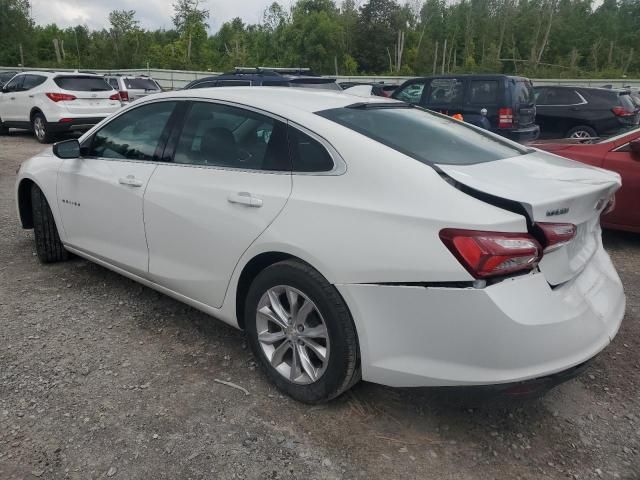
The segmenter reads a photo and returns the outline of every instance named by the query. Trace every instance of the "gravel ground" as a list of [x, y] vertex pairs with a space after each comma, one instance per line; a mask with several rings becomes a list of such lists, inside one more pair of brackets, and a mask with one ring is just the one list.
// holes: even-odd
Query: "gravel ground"
[[[200, 478], [304, 479], [473, 479], [640, 478], [640, 329], [639, 324], [640, 236], [606, 233], [605, 242], [624, 282], [628, 298], [627, 315], [618, 336], [584, 374], [535, 400], [479, 399], [470, 391], [451, 395], [427, 389], [392, 389], [364, 382], [329, 405], [308, 407], [280, 395], [256, 368], [241, 332], [193, 309], [84, 260], [42, 266], [35, 256], [32, 231], [22, 231], [17, 221], [13, 195], [15, 172], [20, 162], [42, 149], [29, 134], [13, 134], [0, 140], [0, 479]], [[249, 390], [249, 395], [213, 380], [231, 381]]]

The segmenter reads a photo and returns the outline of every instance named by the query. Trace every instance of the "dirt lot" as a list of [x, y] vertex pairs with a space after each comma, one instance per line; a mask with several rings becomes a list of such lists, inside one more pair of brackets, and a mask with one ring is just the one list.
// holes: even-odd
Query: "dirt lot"
[[[619, 335], [582, 376], [557, 388], [540, 400], [479, 400], [472, 394], [447, 395], [424, 389], [394, 389], [363, 383], [328, 406], [308, 407], [279, 395], [256, 368], [241, 333], [193, 309], [81, 259], [43, 267], [36, 259], [31, 231], [22, 231], [16, 219], [13, 195], [15, 172], [20, 162], [42, 149], [28, 134], [16, 134], [0, 138], [0, 479], [58, 478], [175, 479], [379, 478], [462, 479], [640, 478], [640, 236], [607, 233], [606, 244], [625, 284], [628, 297], [627, 315]], [[250, 394], [213, 382], [215, 378], [241, 384]]]

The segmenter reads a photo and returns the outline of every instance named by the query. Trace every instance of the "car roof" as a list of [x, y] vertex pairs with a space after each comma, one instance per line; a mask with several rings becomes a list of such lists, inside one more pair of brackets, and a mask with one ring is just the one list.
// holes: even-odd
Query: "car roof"
[[398, 101], [379, 97], [364, 98], [356, 97], [340, 91], [273, 87], [245, 87], [206, 88], [182, 90], [162, 93], [147, 97], [144, 99], [175, 98], [220, 100], [235, 103], [286, 116], [296, 112], [301, 113], [313, 113], [334, 108], [340, 108], [359, 103], [377, 103], [384, 102], [403, 103]]
[[45, 71], [32, 70], [34, 71], [25, 71], [17, 73], [19, 74], [27, 74], [40, 75], [45, 76], [50, 78], [70, 76], [74, 77], [79, 76], [89, 77], [104, 78], [102, 75], [98, 75], [94, 73], [86, 72], [77, 72], [79, 71], [71, 72]]
[[317, 79], [322, 77], [311, 75], [279, 74], [274, 72], [264, 71], [266, 72], [237, 72], [239, 73], [229, 72], [217, 75], [199, 78], [190, 82], [192, 84], [206, 81], [227, 80], [263, 80], [286, 83], [293, 79]]
[[526, 77], [501, 74], [449, 74], [445, 75], [433, 75], [413, 78], [407, 81], [433, 79], [465, 78], [494, 79], [502, 78], [506, 78], [513, 79], [517, 81], [530, 81], [530, 79]]

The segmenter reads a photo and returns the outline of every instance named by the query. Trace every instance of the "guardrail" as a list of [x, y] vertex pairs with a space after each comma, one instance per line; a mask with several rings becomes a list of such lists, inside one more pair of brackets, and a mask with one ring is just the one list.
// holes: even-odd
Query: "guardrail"
[[[181, 88], [191, 81], [200, 78], [219, 74], [222, 72], [157, 69], [146, 69], [119, 69], [115, 70], [103, 69], [81, 69], [81, 71], [102, 74], [147, 75], [155, 79], [166, 90]], [[588, 86], [598, 87], [606, 85], [610, 85], [616, 88], [628, 87], [640, 89], [640, 79], [621, 79], [531, 79], [534, 85], [561, 85]], [[388, 84], [399, 84], [410, 78], [416, 78], [409, 76], [326, 76], [332, 78], [336, 78], [338, 82], [382, 82]], [[19, 68], [13, 67], [0, 67], [0, 71], [51, 71], [74, 72], [76, 69], [62, 69], [23, 67]]]

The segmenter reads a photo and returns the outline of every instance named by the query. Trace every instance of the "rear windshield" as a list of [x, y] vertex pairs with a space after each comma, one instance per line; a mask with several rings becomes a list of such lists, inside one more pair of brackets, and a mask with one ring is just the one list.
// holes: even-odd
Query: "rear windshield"
[[317, 114], [355, 131], [426, 164], [448, 164], [459, 165], [481, 163], [512, 157], [528, 153], [528, 149], [516, 146], [479, 131], [459, 121], [418, 108], [398, 107], [391, 108], [383, 104], [378, 108], [344, 107], [317, 112]]
[[290, 81], [291, 87], [302, 88], [320, 89], [342, 91], [342, 88], [334, 81], [324, 81], [317, 79], [296, 79]]
[[123, 80], [125, 85], [127, 89], [152, 90], [158, 90], [158, 87], [154, 81], [150, 79], [146, 78], [125, 78]]
[[62, 76], [54, 78], [54, 81], [61, 89], [73, 91], [105, 91], [112, 90], [112, 88], [102, 77], [84, 76]]
[[620, 105], [626, 109], [628, 111], [633, 111], [637, 109], [638, 108], [632, 98], [630, 94], [620, 94], [619, 97], [619, 101]]
[[515, 84], [514, 96], [516, 104], [525, 105], [530, 105], [534, 103], [534, 93], [532, 85], [529, 81], [516, 81]]

